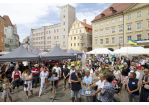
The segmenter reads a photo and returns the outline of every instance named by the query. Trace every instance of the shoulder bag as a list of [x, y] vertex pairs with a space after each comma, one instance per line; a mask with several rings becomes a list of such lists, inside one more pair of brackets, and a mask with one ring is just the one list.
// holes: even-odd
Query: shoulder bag
[[[149, 84], [145, 84], [144, 87], [145, 89], [149, 90]], [[145, 74], [144, 76], [144, 82], [145, 80]], [[147, 77], [148, 77], [148, 76], [147, 75]]]

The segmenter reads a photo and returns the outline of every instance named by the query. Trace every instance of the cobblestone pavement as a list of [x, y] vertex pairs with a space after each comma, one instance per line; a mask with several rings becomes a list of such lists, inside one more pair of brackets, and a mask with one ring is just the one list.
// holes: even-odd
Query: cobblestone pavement
[[[49, 99], [50, 96], [50, 98], [54, 96], [52, 93], [51, 88], [51, 84], [50, 82], [47, 86], [46, 93], [46, 95], [44, 95], [42, 94], [40, 98], [38, 97], [39, 93], [40, 86], [38, 83], [38, 87], [37, 89], [33, 88], [34, 97], [33, 95], [32, 97], [30, 91], [29, 94], [29, 98], [27, 101], [26, 96], [26, 92], [25, 94], [23, 86], [20, 86], [20, 91], [19, 93], [15, 92], [17, 91], [15, 88], [14, 94], [12, 96], [13, 102], [51, 102], [51, 99]], [[71, 90], [67, 88], [65, 89], [67, 90], [63, 91], [63, 80], [60, 80], [59, 84], [58, 85], [57, 94], [56, 92], [56, 97], [60, 99], [58, 100], [54, 100], [54, 102], [71, 102]], [[128, 102], [128, 98], [127, 93], [128, 92], [124, 93], [124, 85], [123, 87], [120, 95], [116, 94], [115, 93], [114, 99], [115, 99], [120, 102]], [[141, 74], [140, 80], [142, 78], [143, 72], [144, 71], [138, 70]], [[3, 102], [3, 99], [1, 97], [2, 93], [0, 93], [0, 102]], [[82, 97], [82, 102], [84, 101], [84, 97], [82, 95], [81, 99]], [[10, 102], [9, 98], [7, 98], [7, 102]], [[69, 85], [65, 86], [68, 87], [68, 86]]]

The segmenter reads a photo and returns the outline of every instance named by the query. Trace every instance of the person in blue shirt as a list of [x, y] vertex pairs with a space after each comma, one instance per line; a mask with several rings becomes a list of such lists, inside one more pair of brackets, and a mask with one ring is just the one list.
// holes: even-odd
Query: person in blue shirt
[[[93, 79], [90, 75], [90, 71], [88, 70], [87, 70], [85, 72], [85, 77], [84, 77], [82, 85], [84, 85], [84, 87], [87, 86], [87, 88], [90, 84], [90, 87], [93, 83]], [[86, 96], [85, 98], [85, 102], [93, 102], [93, 97], [91, 96]]]

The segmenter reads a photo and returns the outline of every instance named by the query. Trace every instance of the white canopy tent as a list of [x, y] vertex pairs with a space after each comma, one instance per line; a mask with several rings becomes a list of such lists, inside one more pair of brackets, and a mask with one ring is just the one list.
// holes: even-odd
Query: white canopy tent
[[120, 49], [118, 49], [111, 53], [114, 54], [148, 54], [149, 52], [142, 47], [123, 47]]
[[11, 52], [7, 52], [3, 51], [5, 52], [0, 52], [0, 55], [4, 55], [9, 53]]
[[111, 55], [112, 51], [111, 51], [106, 48], [98, 48], [96, 49], [95, 49], [91, 51], [86, 53], [87, 54], [109, 54], [110, 53]]

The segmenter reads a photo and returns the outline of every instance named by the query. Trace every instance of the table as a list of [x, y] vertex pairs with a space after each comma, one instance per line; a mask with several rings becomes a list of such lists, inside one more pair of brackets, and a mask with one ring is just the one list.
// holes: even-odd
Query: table
[[[52, 77], [47, 80], [52, 81], [53, 81], [53, 90], [55, 88], [54, 83], [54, 81], [58, 80], [60, 78], [56, 77]], [[52, 99], [52, 103], [54, 100], [59, 100], [58, 97], [57, 99], [54, 91], [54, 96], [55, 97], [51, 98], [48, 99]]]

